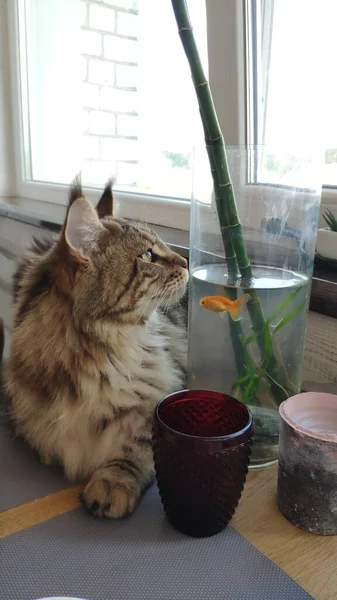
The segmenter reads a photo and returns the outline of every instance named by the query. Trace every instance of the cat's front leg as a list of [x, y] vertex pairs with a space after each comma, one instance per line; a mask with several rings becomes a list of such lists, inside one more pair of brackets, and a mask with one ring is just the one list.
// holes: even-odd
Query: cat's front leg
[[135, 438], [132, 444], [124, 448], [120, 455], [113, 458], [94, 473], [85, 488], [82, 497], [85, 505], [95, 516], [119, 519], [125, 517], [133, 512], [137, 506], [143, 493], [151, 484], [154, 478], [154, 472], [151, 442], [151, 436], [147, 436]]

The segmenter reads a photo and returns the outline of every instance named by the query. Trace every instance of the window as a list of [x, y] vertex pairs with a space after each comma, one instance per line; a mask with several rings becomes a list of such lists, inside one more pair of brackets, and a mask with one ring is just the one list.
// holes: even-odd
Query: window
[[[115, 175], [121, 214], [159, 224], [188, 229], [193, 173], [199, 170], [194, 161], [194, 147], [203, 147], [203, 135], [188, 66], [179, 40], [170, 0], [7, 0], [13, 82], [14, 131], [16, 162], [16, 192], [21, 196], [65, 204], [65, 187], [78, 171], [89, 190], [103, 184], [110, 175]], [[305, 145], [314, 139], [317, 149], [325, 154], [325, 177], [324, 202], [329, 205], [337, 200], [337, 143], [335, 111], [337, 96], [337, 85], [333, 76], [335, 55], [333, 45], [337, 8], [334, 0], [259, 0], [188, 0], [198, 44], [209, 78], [221, 127], [227, 144], [249, 143], [265, 143], [279, 148], [290, 140]], [[266, 160], [265, 182], [272, 182], [272, 170], [278, 161]], [[286, 169], [288, 157], [286, 148], [278, 168]]]
[[[21, 102], [24, 136], [24, 181], [65, 185], [81, 170], [84, 185], [101, 187], [110, 175], [116, 176], [116, 188], [123, 191], [182, 199], [190, 199], [192, 186], [192, 156], [194, 146], [203, 142], [196, 99], [187, 65], [179, 39], [171, 3], [154, 0], [44, 0], [19, 0], [17, 18], [19, 30]], [[190, 0], [189, 5], [200, 50], [207, 65], [206, 9], [204, 0]]]
[[[64, 204], [66, 195], [64, 187], [81, 169], [83, 182], [89, 189], [102, 185], [111, 174], [116, 176], [116, 194], [121, 200], [120, 211], [123, 215], [186, 229], [189, 225], [189, 200], [192, 192], [193, 150], [197, 145], [203, 145], [203, 134], [196, 100], [187, 63], [180, 43], [170, 0], [37, 0], [7, 0], [13, 80], [13, 99], [16, 148], [16, 193], [24, 197]], [[242, 4], [233, 0], [227, 3], [216, 0], [188, 0], [189, 7], [199, 48], [206, 70], [209, 62], [209, 74], [215, 96], [218, 100], [220, 119], [234, 140], [236, 133], [238, 106], [238, 72], [233, 60], [237, 46], [237, 33], [243, 41], [243, 28], [236, 25], [243, 17]], [[219, 74], [224, 68], [231, 80], [231, 101], [224, 109], [222, 99], [223, 83]], [[219, 24], [228, 23], [229, 34], [224, 43], [224, 29]], [[230, 109], [230, 120], [220, 115]], [[231, 53], [224, 48], [226, 43], [230, 43]]]
[[[280, 173], [288, 175], [290, 185], [294, 164], [291, 149], [313, 149], [325, 161], [323, 175], [324, 186], [337, 186], [337, 81], [334, 76], [335, 66], [335, 24], [337, 20], [337, 4], [335, 0], [323, 0], [320, 4], [313, 0], [257, 0], [250, 3], [247, 10], [250, 35], [250, 76], [249, 135], [251, 143], [265, 144], [267, 149], [264, 165], [259, 174], [259, 181], [273, 183]], [[322, 199], [328, 203], [334, 200], [326, 189]]]

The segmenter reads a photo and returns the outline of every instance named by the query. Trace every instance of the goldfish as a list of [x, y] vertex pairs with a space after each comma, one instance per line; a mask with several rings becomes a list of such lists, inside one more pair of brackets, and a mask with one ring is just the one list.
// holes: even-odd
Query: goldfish
[[225, 313], [228, 311], [233, 321], [237, 321], [241, 320], [240, 314], [243, 307], [250, 298], [249, 294], [246, 293], [241, 296], [233, 301], [228, 298], [224, 296], [207, 296], [202, 298], [199, 302], [200, 306], [213, 312], [219, 313], [220, 317], [224, 318]]

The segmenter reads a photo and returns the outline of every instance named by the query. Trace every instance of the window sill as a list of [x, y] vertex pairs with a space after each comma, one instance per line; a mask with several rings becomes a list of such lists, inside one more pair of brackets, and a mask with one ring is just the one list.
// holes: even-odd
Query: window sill
[[[58, 231], [63, 223], [65, 215], [65, 207], [55, 203], [44, 202], [27, 198], [11, 197], [0, 198], [0, 217], [4, 217], [51, 231]], [[152, 225], [153, 229], [158, 233], [165, 243], [186, 258], [188, 258], [189, 238], [189, 232], [184, 230], [158, 225]]]
[[[43, 230], [50, 231], [58, 231], [63, 221], [65, 212], [65, 207], [57, 204], [48, 203], [35, 200], [19, 198], [2, 198], [0, 201], [0, 217], [7, 218], [31, 225]], [[329, 266], [318, 266], [316, 265], [314, 269], [310, 303], [310, 310], [332, 317], [337, 318], [337, 271]], [[154, 225], [153, 227], [169, 247], [178, 252], [186, 258], [188, 258], [189, 250], [189, 232], [173, 228]]]

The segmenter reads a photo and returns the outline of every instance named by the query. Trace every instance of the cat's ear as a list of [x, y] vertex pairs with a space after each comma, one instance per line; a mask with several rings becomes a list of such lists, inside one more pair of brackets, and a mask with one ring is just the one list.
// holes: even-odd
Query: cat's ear
[[107, 216], [113, 216], [113, 197], [112, 188], [114, 183], [114, 179], [112, 178], [108, 180], [105, 186], [104, 191], [96, 207], [96, 210], [99, 217], [101, 219]]
[[93, 250], [97, 247], [99, 237], [104, 230], [103, 226], [100, 222], [97, 213], [89, 201], [84, 197], [80, 197], [73, 201], [69, 208], [63, 232], [63, 237], [65, 242], [72, 252], [83, 257], [88, 257]]

